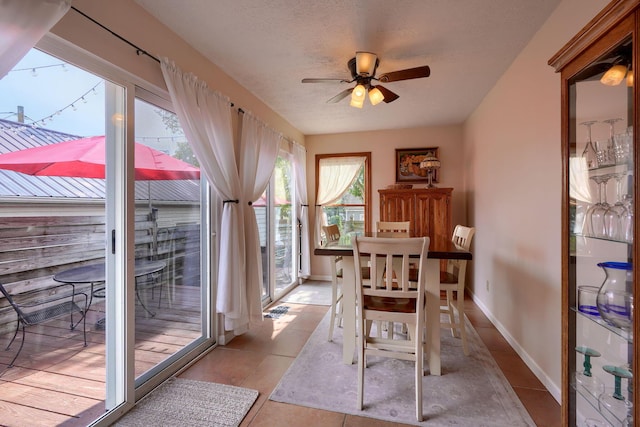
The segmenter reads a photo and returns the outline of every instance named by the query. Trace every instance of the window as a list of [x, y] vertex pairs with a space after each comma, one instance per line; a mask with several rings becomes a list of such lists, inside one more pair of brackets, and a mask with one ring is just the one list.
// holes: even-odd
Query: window
[[[371, 152], [366, 153], [352, 153], [321, 155], [316, 155], [316, 190], [317, 204], [322, 204], [322, 225], [337, 224], [343, 239], [348, 239], [352, 235], [370, 231], [371, 216], [370, 205], [371, 196], [370, 181]], [[323, 179], [329, 180], [324, 184], [327, 190], [323, 190]]]

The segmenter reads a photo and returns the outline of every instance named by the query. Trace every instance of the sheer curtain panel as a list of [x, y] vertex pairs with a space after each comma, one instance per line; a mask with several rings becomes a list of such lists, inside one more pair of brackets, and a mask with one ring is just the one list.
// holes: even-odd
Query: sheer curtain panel
[[293, 159], [294, 159], [296, 202], [296, 214], [301, 223], [300, 231], [301, 235], [300, 260], [299, 273], [302, 278], [308, 278], [310, 275], [310, 244], [309, 221], [308, 198], [306, 171], [306, 149], [298, 144], [292, 143]]
[[223, 207], [219, 237], [220, 241], [216, 307], [218, 312], [224, 314], [225, 322], [225, 330], [240, 333], [248, 326], [249, 318], [246, 288], [245, 237], [243, 207], [240, 201], [242, 193], [233, 143], [232, 110], [230, 100], [222, 95], [209, 89], [207, 85], [191, 73], [185, 74], [172, 62], [163, 57], [161, 67], [176, 113], [195, 154], [209, 183], [223, 200]]
[[0, 0], [0, 79], [4, 77], [53, 26], [64, 16], [71, 6], [71, 0]]
[[366, 159], [365, 157], [332, 157], [319, 159], [318, 191], [316, 205], [316, 244], [321, 243], [321, 225], [327, 225], [323, 213], [323, 206], [339, 200], [357, 177], [358, 172], [363, 165]]
[[[265, 190], [273, 173], [275, 166], [282, 135], [255, 118], [250, 112], [244, 112], [242, 119], [241, 144], [240, 149], [240, 178], [242, 185], [242, 200], [254, 201], [258, 200]], [[261, 289], [262, 283], [262, 264], [259, 233], [255, 212], [250, 206], [244, 206], [244, 218], [246, 245], [246, 275], [247, 307], [251, 322], [257, 322], [262, 321]]]

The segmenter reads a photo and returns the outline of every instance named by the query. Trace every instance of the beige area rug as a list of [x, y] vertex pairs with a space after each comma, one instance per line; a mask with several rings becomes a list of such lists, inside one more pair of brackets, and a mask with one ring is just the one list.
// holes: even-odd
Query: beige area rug
[[300, 304], [331, 306], [331, 282], [321, 281], [309, 281], [295, 287], [296, 288], [280, 299], [280, 302]]
[[357, 387], [357, 364], [349, 365], [342, 364], [342, 328], [336, 328], [333, 342], [328, 342], [326, 335], [329, 319], [328, 314], [321, 322], [271, 395], [270, 400], [407, 424], [431, 426], [485, 426], [501, 427], [536, 426], [472, 326], [467, 322], [468, 340], [470, 355], [464, 356], [459, 339], [453, 338], [448, 330], [442, 329], [442, 376], [424, 375], [423, 380], [423, 423], [418, 423], [415, 416], [414, 363], [389, 358], [369, 357], [368, 366], [365, 372], [364, 407], [362, 411], [356, 409]]
[[258, 391], [234, 386], [194, 380], [177, 378], [171, 378], [143, 399], [137, 405], [114, 425], [143, 427], [156, 426], [179, 426], [183, 427], [192, 426], [238, 426], [258, 397]]

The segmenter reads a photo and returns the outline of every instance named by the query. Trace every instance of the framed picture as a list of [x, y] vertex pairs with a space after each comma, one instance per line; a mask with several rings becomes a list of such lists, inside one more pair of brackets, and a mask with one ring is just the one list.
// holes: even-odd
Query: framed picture
[[[427, 157], [434, 157], [438, 158], [438, 147], [431, 147], [428, 148], [396, 149], [395, 163], [396, 173], [396, 183], [415, 182], [428, 182], [428, 178], [427, 169], [420, 169], [420, 163]], [[439, 170], [433, 170], [432, 182], [437, 183], [439, 176]]]

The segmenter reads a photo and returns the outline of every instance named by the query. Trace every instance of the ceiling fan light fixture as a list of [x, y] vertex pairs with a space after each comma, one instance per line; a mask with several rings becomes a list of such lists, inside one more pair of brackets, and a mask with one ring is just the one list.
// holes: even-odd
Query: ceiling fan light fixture
[[373, 76], [376, 68], [377, 62], [377, 57], [375, 54], [368, 52], [356, 52], [356, 73], [359, 75], [369, 76]]
[[626, 82], [627, 87], [633, 87], [634, 82], [634, 78], [633, 71], [631, 68], [627, 73]]
[[369, 91], [369, 99], [372, 105], [374, 105], [374, 106], [378, 104], [384, 100], [384, 96], [380, 90], [379, 89], [375, 87], [371, 87]]
[[356, 100], [352, 98], [350, 102], [350, 106], [357, 108], [363, 108], [364, 100], [365, 99], [360, 100]]
[[627, 73], [627, 66], [621, 64], [617, 64], [612, 66], [609, 70], [607, 70], [600, 80], [601, 83], [608, 86], [616, 86], [620, 84], [625, 77]]

